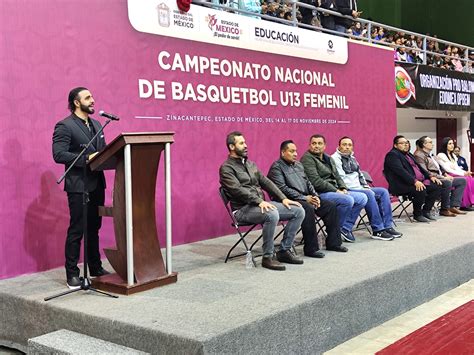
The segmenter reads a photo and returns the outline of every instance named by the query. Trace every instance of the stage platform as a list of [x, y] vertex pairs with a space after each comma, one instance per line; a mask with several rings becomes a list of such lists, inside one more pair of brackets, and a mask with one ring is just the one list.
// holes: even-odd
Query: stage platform
[[[371, 240], [366, 231], [356, 231], [357, 242], [353, 244], [344, 243], [349, 249], [348, 253], [327, 252], [324, 259], [305, 258], [305, 265], [289, 265], [284, 273], [263, 269], [257, 257], [258, 268], [246, 269], [244, 258], [223, 262], [228, 249], [236, 239], [230, 236], [174, 247], [174, 270], [179, 273], [177, 283], [141, 293], [114, 299], [92, 293], [80, 292], [47, 302], [43, 301], [44, 297], [66, 290], [63, 268], [0, 281], [0, 344], [26, 351], [27, 339], [62, 329], [66, 329], [135, 349], [156, 354], [255, 354], [314, 354], [321, 353], [361, 333], [474, 278], [474, 211], [467, 215], [454, 218], [443, 218], [429, 225], [416, 223], [399, 223], [397, 228], [404, 233], [403, 237], [390, 242]], [[94, 353], [94, 349], [85, 349], [85, 353]]]

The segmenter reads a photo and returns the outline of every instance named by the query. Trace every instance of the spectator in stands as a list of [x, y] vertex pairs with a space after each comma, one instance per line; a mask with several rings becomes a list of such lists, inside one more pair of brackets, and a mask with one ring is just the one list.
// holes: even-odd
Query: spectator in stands
[[[327, 13], [322, 12], [320, 20], [322, 27], [326, 29], [335, 31], [336, 29], [336, 21], [335, 23], [336, 16], [330, 15]], [[321, 4], [320, 7], [329, 10], [336, 12], [339, 12], [337, 7], [336, 0], [321, 0]]]
[[407, 58], [406, 49], [403, 47], [399, 47], [397, 50], [398, 55], [398, 59], [396, 60], [403, 62], [407, 62]]
[[460, 210], [459, 211], [464, 190], [466, 186], [466, 182], [463, 178], [459, 178], [450, 176], [444, 172], [432, 154], [433, 147], [433, 143], [431, 138], [427, 136], [421, 136], [416, 142], [417, 148], [414, 154], [415, 159], [418, 164], [429, 173], [430, 178], [435, 177], [434, 182], [442, 186], [441, 199], [441, 206], [440, 215], [448, 217], [454, 217], [459, 214], [466, 214]]
[[441, 68], [444, 64], [444, 60], [438, 55], [434, 55], [432, 63], [431, 63], [433, 67], [436, 67]]
[[455, 57], [451, 59], [451, 63], [456, 71], [463, 71], [463, 65], [459, 58], [459, 54], [457, 53], [455, 53], [454, 56]]
[[468, 165], [466, 159], [460, 155], [461, 149], [459, 146], [456, 146], [453, 151], [457, 159], [457, 164], [465, 171], [469, 171]]
[[444, 64], [440, 67], [443, 69], [449, 70], [453, 70], [453, 65], [452, 67], [451, 61], [449, 57], [445, 57], [444, 60]]
[[[405, 61], [408, 63], [414, 63], [415, 61], [415, 59], [413, 55], [412, 54], [412, 50], [405, 48], [404, 47], [405, 57]], [[411, 42], [409, 41], [407, 41], [405, 45], [407, 46], [405, 47], [411, 47]]]
[[375, 239], [389, 241], [402, 236], [402, 234], [393, 228], [393, 222], [390, 195], [386, 188], [378, 187], [370, 187], [363, 174], [353, 152], [353, 142], [350, 137], [344, 136], [339, 141], [339, 145], [336, 151], [332, 156], [339, 174], [350, 191], [366, 194], [368, 201], [365, 208], [372, 230], [372, 238]]
[[430, 179], [429, 173], [420, 166], [409, 152], [409, 142], [404, 136], [398, 135], [393, 139], [393, 148], [386, 154], [384, 162], [384, 174], [389, 186], [389, 191], [393, 194], [398, 196], [407, 195], [413, 202], [413, 209], [414, 219], [419, 222], [427, 223], [431, 220], [436, 220], [431, 214], [431, 210], [435, 202], [441, 196], [441, 187], [434, 183], [434, 178]]
[[419, 64], [423, 63], [423, 53], [418, 49], [413, 49], [412, 51], [411, 49], [411, 54], [414, 63]]
[[433, 41], [429, 41], [427, 46], [427, 50], [431, 52], [435, 52], [436, 51], [435, 47], [435, 43]]
[[[303, 264], [303, 260], [292, 253], [291, 249], [296, 234], [304, 218], [305, 212], [299, 203], [288, 199], [275, 185], [272, 181], [262, 174], [254, 163], [248, 160], [247, 146], [242, 133], [235, 131], [227, 135], [226, 143], [229, 153], [228, 159], [220, 166], [220, 183], [229, 198], [231, 207], [238, 222], [255, 224], [256, 223], [262, 224], [263, 250], [262, 267], [274, 270], [285, 270], [285, 266], [279, 263]], [[276, 255], [276, 261], [273, 256], [274, 252], [274, 233], [279, 220], [288, 220], [280, 247]], [[266, 202], [262, 189], [269, 193], [272, 197], [281, 202]]]
[[464, 171], [458, 164], [456, 155], [454, 153], [454, 141], [449, 137], [445, 137], [442, 141], [441, 148], [437, 156], [439, 163], [446, 172], [452, 176], [463, 177], [466, 179], [466, 188], [465, 188], [461, 205], [464, 210], [474, 211], [473, 205], [474, 203], [474, 179], [472, 176], [472, 172], [468, 171]]
[[355, 22], [353, 26], [350, 29], [350, 33], [355, 36], [364, 36], [367, 31], [365, 28], [363, 28], [361, 23], [359, 22]]
[[268, 3], [264, 0], [263, 2], [262, 0], [261, 7], [261, 14], [264, 15], [268, 15], [267, 13], [268, 7]]
[[[261, 5], [260, 0], [239, 0], [237, 3], [240, 10], [248, 11], [249, 12], [261, 14]], [[243, 14], [243, 15], [253, 17], [258, 19], [261, 17], [257, 16], [252, 16], [247, 14]]]
[[374, 39], [377, 41], [384, 41], [385, 39], [385, 35], [384, 30], [381, 26], [377, 31], [376, 35]]
[[[320, 28], [322, 27], [321, 20], [319, 14], [317, 14], [312, 18], [311, 23], [311, 25], [314, 27]], [[320, 30], [316, 30], [319, 32], [320, 32]]]
[[[357, 0], [336, 0], [337, 9], [342, 15], [346, 15], [351, 16], [355, 19], [359, 17], [362, 12], [358, 11], [357, 4]], [[347, 31], [353, 24], [354, 20], [346, 18], [340, 17], [336, 17], [335, 22], [336, 32], [347, 33]]]
[[[301, 6], [299, 7], [302, 17], [301, 21], [302, 23], [310, 25], [311, 24], [314, 17], [313, 10], [313, 9], [308, 8]], [[317, 7], [321, 7], [321, 0], [301, 0], [301, 2]]]
[[[434, 46], [435, 48], [434, 47], [435, 52], [440, 52], [439, 43], [437, 40], [432, 41], [434, 42]], [[438, 38], [436, 34], [433, 34], [432, 38], [433, 37], [437, 39]]]
[[289, 198], [300, 203], [305, 210], [305, 218], [301, 225], [304, 243], [304, 255], [310, 257], [320, 258], [324, 257], [324, 253], [318, 250], [320, 249], [316, 232], [315, 215], [321, 217], [326, 227], [327, 236], [326, 243], [326, 249], [341, 252], [347, 252], [347, 248], [341, 246], [341, 238], [339, 220], [336, 205], [329, 201], [321, 201], [313, 187], [305, 175], [303, 165], [297, 160], [297, 148], [293, 141], [288, 140], [281, 143], [280, 150], [280, 159], [274, 162], [271, 167], [268, 174], [268, 178], [273, 181], [278, 188]]
[[277, 2], [272, 2], [267, 5], [266, 15], [273, 17], [279, 17], [279, 3]]
[[472, 66], [472, 62], [467, 62], [466, 66], [464, 67], [463, 72], [467, 73], [474, 74], [474, 67]]
[[354, 224], [359, 216], [360, 212], [365, 206], [367, 202], [367, 197], [363, 193], [348, 191], [348, 189], [339, 175], [334, 161], [329, 155], [325, 154], [326, 144], [324, 136], [317, 134], [310, 138], [309, 150], [305, 152], [301, 159], [306, 175], [316, 191], [319, 195], [321, 200], [328, 200], [336, 203], [340, 220], [341, 232], [342, 238], [346, 241], [351, 242], [355, 242], [355, 238], [352, 232]]

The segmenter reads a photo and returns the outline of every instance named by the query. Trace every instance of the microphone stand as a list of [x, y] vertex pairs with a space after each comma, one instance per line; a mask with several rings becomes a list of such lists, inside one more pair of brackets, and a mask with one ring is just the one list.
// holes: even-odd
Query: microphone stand
[[84, 276], [82, 279], [80, 288], [66, 291], [43, 299], [46, 301], [76, 292], [81, 290], [86, 291], [93, 291], [114, 298], [118, 298], [118, 296], [107, 293], [91, 287], [91, 283], [88, 276], [88, 253], [87, 248], [88, 240], [87, 223], [89, 195], [87, 187], [87, 178], [88, 174], [87, 169], [87, 158], [85, 153], [93, 142], [97, 137], [111, 121], [109, 118], [104, 124], [84, 147], [83, 149], [63, 174], [56, 182], [60, 184], [64, 179], [68, 173], [76, 164], [81, 158], [84, 160], [83, 175], [84, 186], [83, 189], [83, 229], [84, 249], [83, 253], [84, 255], [83, 259], [84, 265]]

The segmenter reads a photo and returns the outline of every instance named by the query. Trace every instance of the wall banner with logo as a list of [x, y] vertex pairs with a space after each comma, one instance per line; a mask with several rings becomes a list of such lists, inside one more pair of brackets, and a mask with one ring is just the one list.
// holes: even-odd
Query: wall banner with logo
[[424, 65], [419, 65], [396, 63], [395, 68], [395, 80], [397, 107], [401, 108], [405, 107], [436, 110], [465, 111], [474, 111], [474, 75], [472, 74], [436, 68]]

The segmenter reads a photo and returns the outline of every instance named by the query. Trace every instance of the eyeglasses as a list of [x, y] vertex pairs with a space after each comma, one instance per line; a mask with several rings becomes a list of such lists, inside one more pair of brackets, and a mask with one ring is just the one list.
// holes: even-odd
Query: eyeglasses
[[401, 145], [407, 145], [410, 143], [408, 142], [399, 142], [396, 144]]

